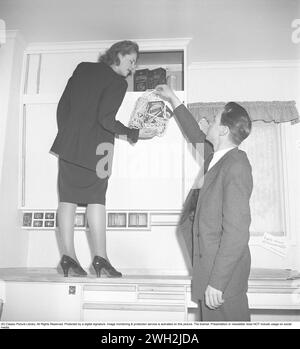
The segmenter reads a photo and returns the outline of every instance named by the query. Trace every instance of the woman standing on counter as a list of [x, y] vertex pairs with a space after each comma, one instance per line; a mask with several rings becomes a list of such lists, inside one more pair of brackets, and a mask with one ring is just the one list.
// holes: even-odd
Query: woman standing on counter
[[128, 86], [125, 78], [134, 72], [139, 52], [138, 46], [135, 42], [127, 41], [122, 41], [114, 44], [99, 59], [98, 63], [83, 62], [78, 65], [70, 78], [58, 104], [57, 117], [58, 133], [50, 150], [59, 156], [58, 187], [59, 196], [58, 217], [58, 223], [64, 250], [60, 263], [66, 277], [71, 269], [72, 275], [83, 276], [87, 275], [86, 271], [81, 267], [76, 256], [74, 245], [74, 224], [77, 205], [87, 206], [86, 214], [93, 245], [94, 253], [93, 266], [99, 278], [102, 270], [108, 277], [119, 277], [123, 276], [111, 265], [107, 256], [106, 245], [106, 219], [105, 200], [112, 155], [102, 172], [97, 166], [99, 160], [106, 161], [108, 149], [107, 145], [113, 147], [115, 135], [125, 135], [133, 144], [139, 139], [151, 138], [155, 135], [153, 131], [145, 129], [130, 129], [114, 119], [125, 95]]

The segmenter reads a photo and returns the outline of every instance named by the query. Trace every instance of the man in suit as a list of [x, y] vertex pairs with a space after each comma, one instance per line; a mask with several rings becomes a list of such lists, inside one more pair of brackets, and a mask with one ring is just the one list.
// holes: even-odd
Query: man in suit
[[[199, 302], [201, 321], [250, 321], [247, 292], [251, 260], [248, 243], [249, 239], [249, 228], [251, 219], [249, 202], [253, 186], [251, 166], [248, 160], [246, 153], [238, 149], [238, 145], [251, 133], [251, 121], [245, 109], [233, 101], [225, 105], [224, 110], [217, 114], [210, 123], [206, 136], [201, 130], [198, 124], [192, 115], [167, 85], [161, 85], [156, 88], [158, 96], [170, 102], [174, 110], [175, 117], [183, 133], [194, 146], [200, 143], [204, 143], [204, 181], [197, 198], [192, 231], [185, 231], [185, 239], [192, 254], [192, 297], [194, 301]], [[186, 205], [188, 211], [190, 205]], [[194, 199], [196, 195], [191, 195]]]

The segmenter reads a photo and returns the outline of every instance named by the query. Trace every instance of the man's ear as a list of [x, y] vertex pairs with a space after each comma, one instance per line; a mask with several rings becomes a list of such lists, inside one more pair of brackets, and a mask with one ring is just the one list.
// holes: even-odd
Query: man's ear
[[221, 136], [225, 136], [229, 134], [230, 132], [229, 127], [224, 125], [220, 125], [220, 134]]

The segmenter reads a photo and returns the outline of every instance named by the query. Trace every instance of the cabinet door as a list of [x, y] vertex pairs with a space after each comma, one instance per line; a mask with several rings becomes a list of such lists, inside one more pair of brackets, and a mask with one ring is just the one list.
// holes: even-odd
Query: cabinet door
[[[98, 52], [94, 51], [88, 52], [64, 52], [33, 54], [28, 56], [26, 77], [24, 89], [24, 99], [25, 107], [23, 113], [24, 119], [22, 149], [21, 192], [22, 206], [29, 208], [57, 207], [57, 159], [48, 152], [57, 133], [56, 120], [56, 110], [58, 100], [70, 76], [78, 63], [82, 61], [96, 61]], [[183, 138], [174, 118], [171, 118], [164, 137], [156, 137], [151, 140], [140, 140], [134, 145], [130, 145], [126, 140], [116, 139], [112, 172], [107, 193], [107, 209], [145, 209], [164, 210], [181, 209], [185, 190], [183, 165], [184, 159]], [[125, 97], [117, 116], [120, 121], [127, 125], [137, 99], [143, 93], [133, 92], [128, 92]], [[175, 61], [171, 60], [172, 53], [168, 53], [167, 58], [171, 64], [178, 61], [182, 54], [176, 54]], [[176, 92], [183, 99], [184, 91]], [[156, 59], [160, 60], [165, 57], [159, 55]], [[153, 53], [152, 62], [157, 53]]]
[[[110, 209], [154, 209], [158, 210], [169, 209], [180, 209], [182, 205], [183, 189], [182, 169], [183, 159], [183, 138], [174, 118], [171, 118], [168, 125], [166, 132], [163, 137], [155, 137], [150, 140], [139, 140], [136, 144], [132, 145], [126, 141], [121, 139], [116, 139], [114, 150], [114, 155], [112, 171], [107, 194], [107, 207]], [[116, 118], [127, 126], [137, 98], [142, 94], [133, 92], [127, 93]]]
[[58, 199], [57, 194], [57, 168], [58, 162], [57, 157], [49, 153], [51, 147], [57, 132], [56, 120], [55, 116], [56, 110], [56, 104], [31, 104], [26, 107], [24, 127], [23, 133], [24, 137], [23, 143], [24, 167], [22, 171], [23, 186], [24, 186], [22, 195], [25, 206], [29, 208], [39, 208], [56, 207]]
[[81, 293], [80, 286], [69, 284], [43, 283], [31, 282], [22, 283], [13, 282], [6, 282], [6, 302], [3, 310], [2, 321], [80, 321], [80, 297]]
[[27, 62], [28, 66], [27, 77], [24, 88], [25, 93], [29, 95], [38, 95], [43, 96], [51, 95], [60, 96], [62, 93], [66, 85], [68, 80], [72, 75], [77, 65], [81, 62], [96, 61], [99, 54], [98, 52], [59, 52], [54, 53], [40, 53], [28, 55]]

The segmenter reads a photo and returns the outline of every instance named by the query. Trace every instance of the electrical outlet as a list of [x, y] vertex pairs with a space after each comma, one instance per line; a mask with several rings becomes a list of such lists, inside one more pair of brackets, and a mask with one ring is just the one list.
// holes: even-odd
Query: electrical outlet
[[69, 295], [75, 295], [76, 293], [76, 286], [69, 286]]

